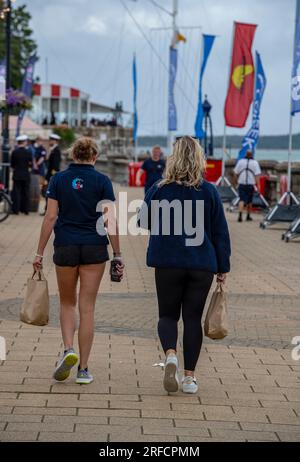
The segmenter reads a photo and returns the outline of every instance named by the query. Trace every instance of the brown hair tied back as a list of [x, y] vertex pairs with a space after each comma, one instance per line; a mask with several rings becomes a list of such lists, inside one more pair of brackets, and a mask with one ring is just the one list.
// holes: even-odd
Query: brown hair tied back
[[77, 161], [82, 162], [87, 162], [92, 161], [94, 157], [97, 157], [99, 153], [99, 149], [97, 144], [96, 143], [92, 138], [86, 137], [81, 137], [72, 145], [71, 150], [72, 157]]

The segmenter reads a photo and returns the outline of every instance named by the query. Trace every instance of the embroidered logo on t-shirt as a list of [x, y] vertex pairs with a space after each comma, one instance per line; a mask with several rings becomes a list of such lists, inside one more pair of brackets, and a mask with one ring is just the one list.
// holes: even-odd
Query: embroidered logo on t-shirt
[[83, 180], [80, 178], [75, 178], [74, 180], [73, 178], [72, 185], [73, 189], [78, 190], [82, 189], [83, 187]]

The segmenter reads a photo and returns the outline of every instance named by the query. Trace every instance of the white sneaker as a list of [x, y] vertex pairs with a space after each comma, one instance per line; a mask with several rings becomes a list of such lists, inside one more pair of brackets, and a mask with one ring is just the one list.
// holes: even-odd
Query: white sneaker
[[171, 354], [167, 356], [165, 363], [164, 378], [163, 383], [164, 389], [168, 392], [177, 392], [179, 387], [178, 372], [178, 360], [176, 356], [177, 355]]
[[182, 381], [182, 391], [185, 393], [197, 393], [198, 389], [196, 378], [191, 376], [185, 376]]

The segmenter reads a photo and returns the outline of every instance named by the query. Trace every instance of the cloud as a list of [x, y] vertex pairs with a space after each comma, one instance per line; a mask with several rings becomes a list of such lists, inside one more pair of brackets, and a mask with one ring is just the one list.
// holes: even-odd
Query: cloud
[[91, 34], [98, 35], [105, 35], [107, 32], [107, 27], [103, 20], [95, 16], [89, 16], [81, 28], [81, 30]]

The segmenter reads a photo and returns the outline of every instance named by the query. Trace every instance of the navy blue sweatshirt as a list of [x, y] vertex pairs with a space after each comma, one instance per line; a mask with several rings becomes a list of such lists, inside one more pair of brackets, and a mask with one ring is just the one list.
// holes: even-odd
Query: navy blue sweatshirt
[[[139, 214], [139, 227], [150, 229], [150, 236], [147, 254], [147, 265], [151, 267], [167, 268], [169, 267], [197, 269], [218, 273], [226, 273], [230, 271], [230, 256], [231, 252], [229, 232], [222, 203], [217, 190], [212, 184], [205, 181], [197, 188], [184, 186], [173, 183], [159, 187], [156, 182], [147, 193]], [[167, 225], [165, 219], [166, 215], [161, 209], [169, 203], [169, 217]], [[178, 207], [176, 213], [170, 203], [176, 206], [181, 205], [182, 209], [181, 215], [178, 215]], [[202, 214], [200, 211], [202, 206]]]

